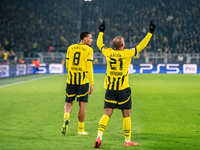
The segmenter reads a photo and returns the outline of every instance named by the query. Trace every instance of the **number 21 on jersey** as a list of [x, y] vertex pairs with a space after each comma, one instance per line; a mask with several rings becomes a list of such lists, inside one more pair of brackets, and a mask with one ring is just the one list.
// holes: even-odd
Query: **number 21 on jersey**
[[110, 60], [110, 68], [113, 70], [117, 70], [117, 67], [113, 67], [116, 66], [117, 63], [120, 63], [119, 70], [123, 70], [123, 63], [122, 59], [116, 60], [118, 59], [110, 58], [111, 62]]

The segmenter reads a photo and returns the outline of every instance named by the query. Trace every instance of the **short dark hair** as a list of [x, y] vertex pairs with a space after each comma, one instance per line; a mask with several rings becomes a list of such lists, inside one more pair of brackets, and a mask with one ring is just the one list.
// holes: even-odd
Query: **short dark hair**
[[92, 34], [88, 31], [83, 31], [82, 33], [81, 31], [80, 38], [82, 41], [84, 38], [85, 37], [89, 36], [88, 35], [88, 34]]

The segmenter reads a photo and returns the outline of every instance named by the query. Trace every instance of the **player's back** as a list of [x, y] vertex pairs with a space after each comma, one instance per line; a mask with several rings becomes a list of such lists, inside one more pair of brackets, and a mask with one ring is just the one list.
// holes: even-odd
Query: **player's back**
[[111, 48], [107, 48], [102, 51], [107, 61], [107, 69], [105, 81], [104, 86], [106, 89], [113, 90], [122, 90], [128, 87], [129, 87], [128, 80], [128, 69], [131, 62], [131, 58], [135, 55], [135, 51], [134, 49], [128, 50], [129, 49], [119, 50], [114, 50]]
[[67, 67], [68, 69], [68, 76], [67, 83], [72, 84], [76, 84], [81, 85], [89, 82], [87, 73], [87, 61], [90, 61], [91, 57], [93, 53], [93, 49], [87, 45], [82, 43], [78, 44], [71, 45], [68, 49], [66, 59], [68, 59]]

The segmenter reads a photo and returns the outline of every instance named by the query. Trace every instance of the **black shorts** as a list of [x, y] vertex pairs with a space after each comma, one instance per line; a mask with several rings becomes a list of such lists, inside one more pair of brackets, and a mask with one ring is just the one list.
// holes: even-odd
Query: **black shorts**
[[69, 102], [74, 101], [77, 96], [77, 101], [88, 102], [88, 95], [89, 83], [82, 85], [77, 85], [67, 84], [66, 91], [66, 100], [64, 101]]
[[121, 110], [126, 109], [130, 109], [132, 108], [131, 91], [130, 87], [128, 88], [127, 88], [123, 90], [106, 90], [105, 96], [104, 107], [105, 108], [110, 108], [115, 109], [113, 108], [123, 109]]

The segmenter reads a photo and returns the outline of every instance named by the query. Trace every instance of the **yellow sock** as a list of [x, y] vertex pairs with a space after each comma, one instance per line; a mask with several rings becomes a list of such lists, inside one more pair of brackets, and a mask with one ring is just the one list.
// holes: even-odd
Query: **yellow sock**
[[125, 134], [125, 140], [126, 142], [130, 142], [131, 134], [131, 121], [130, 117], [127, 117], [123, 118], [123, 127]]
[[78, 127], [78, 132], [83, 132], [84, 130], [84, 122], [79, 122]]
[[103, 133], [106, 127], [109, 120], [109, 117], [108, 116], [104, 114], [101, 118], [99, 122], [98, 134], [98, 138], [99, 136], [102, 140]]
[[64, 121], [67, 120], [69, 120], [70, 115], [67, 111], [65, 114], [64, 112]]

